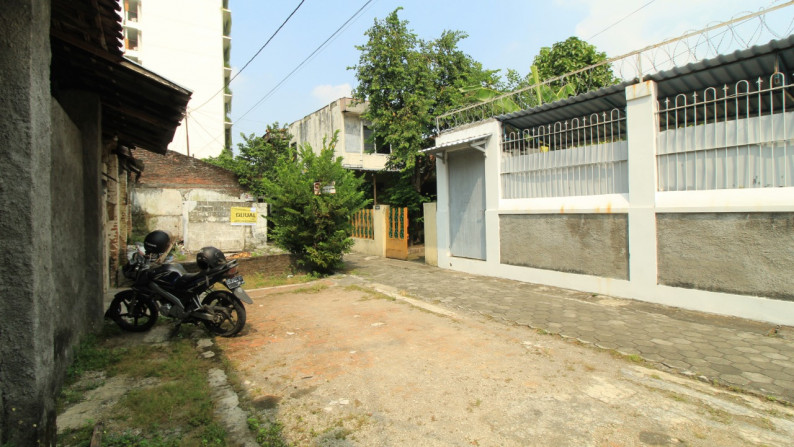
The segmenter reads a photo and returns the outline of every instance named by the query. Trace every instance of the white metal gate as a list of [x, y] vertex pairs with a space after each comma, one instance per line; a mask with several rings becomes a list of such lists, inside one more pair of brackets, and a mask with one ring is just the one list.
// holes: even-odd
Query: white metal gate
[[475, 150], [461, 150], [447, 153], [449, 178], [450, 212], [450, 248], [451, 256], [485, 260], [486, 256], [485, 227], [485, 178], [484, 157], [483, 153]]

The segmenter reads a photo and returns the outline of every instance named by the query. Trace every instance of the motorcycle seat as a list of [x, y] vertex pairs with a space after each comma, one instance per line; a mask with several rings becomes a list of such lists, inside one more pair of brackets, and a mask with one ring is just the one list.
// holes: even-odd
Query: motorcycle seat
[[185, 274], [178, 278], [175, 283], [175, 287], [180, 288], [189, 288], [198, 283], [205, 281], [206, 276], [202, 271], [197, 273], [189, 273]]

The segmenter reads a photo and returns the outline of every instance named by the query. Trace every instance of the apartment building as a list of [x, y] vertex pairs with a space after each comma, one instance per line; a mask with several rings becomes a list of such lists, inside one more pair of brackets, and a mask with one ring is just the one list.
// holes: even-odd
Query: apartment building
[[185, 118], [180, 124], [168, 149], [180, 153], [198, 158], [217, 156], [224, 148], [231, 146], [232, 125], [230, 118], [232, 99], [231, 91], [226, 87], [231, 76], [230, 58], [231, 44], [231, 12], [228, 6], [228, 0], [121, 0], [124, 34], [124, 49], [126, 58], [156, 72], [193, 92]]

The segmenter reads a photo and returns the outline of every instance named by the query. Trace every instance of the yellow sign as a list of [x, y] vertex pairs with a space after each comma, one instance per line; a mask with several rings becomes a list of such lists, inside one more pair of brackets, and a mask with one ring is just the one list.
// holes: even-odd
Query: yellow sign
[[232, 225], [256, 225], [257, 219], [256, 207], [231, 207], [231, 211], [230, 220]]

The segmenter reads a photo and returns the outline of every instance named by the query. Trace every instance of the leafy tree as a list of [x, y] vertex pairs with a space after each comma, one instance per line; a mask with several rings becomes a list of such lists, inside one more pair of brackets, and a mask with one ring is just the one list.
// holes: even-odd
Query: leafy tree
[[[268, 217], [275, 224], [270, 236], [278, 246], [295, 255], [300, 266], [314, 272], [325, 274], [331, 273], [342, 265], [342, 257], [353, 245], [350, 217], [368, 203], [360, 190], [362, 181], [353, 172], [342, 167], [342, 157], [334, 158], [334, 149], [337, 142], [337, 132], [328, 143], [324, 138], [322, 151], [316, 155], [307, 143], [297, 151], [287, 147], [285, 156], [280, 157], [274, 166], [274, 175], [262, 181], [265, 197], [272, 211]], [[321, 189], [332, 187], [336, 192], [327, 191], [315, 195], [315, 184]]]
[[267, 126], [266, 134], [262, 136], [240, 134], [244, 141], [238, 144], [238, 155], [233, 155], [231, 151], [225, 150], [217, 157], [212, 157], [204, 160], [210, 163], [232, 171], [236, 175], [241, 186], [247, 189], [257, 196], [262, 196], [264, 192], [263, 179], [267, 178], [272, 179], [275, 174], [274, 167], [280, 157], [287, 153], [291, 136], [277, 122]]
[[[607, 60], [606, 53], [597, 51], [593, 45], [576, 37], [570, 37], [564, 41], [555, 43], [550, 47], [543, 47], [533, 60], [532, 70], [526, 78], [531, 82], [535, 79], [548, 80]], [[605, 64], [598, 67], [577, 74], [565, 79], [564, 83], [560, 81], [550, 83], [550, 87], [555, 91], [559, 91], [567, 85], [571, 85], [575, 93], [582, 93], [615, 84], [619, 81], [614, 75], [609, 64]]]
[[[460, 31], [446, 31], [436, 40], [424, 41], [408, 28], [408, 22], [399, 19], [398, 13], [402, 8], [397, 8], [382, 21], [376, 19], [374, 25], [364, 34], [369, 38], [366, 44], [355, 47], [361, 52], [358, 64], [349, 68], [354, 69], [359, 83], [352, 93], [357, 100], [370, 102], [364, 118], [371, 122], [374, 133], [379, 140], [392, 147], [388, 167], [402, 171], [397, 188], [410, 187], [421, 194], [423, 184], [432, 177], [434, 170], [431, 158], [421, 154], [419, 150], [432, 146], [436, 116], [455, 107], [477, 100], [463, 88], [477, 85], [488, 87], [497, 83], [496, 72], [486, 70], [457, 48], [458, 42], [468, 36]], [[394, 197], [409, 197], [411, 194], [395, 193]], [[391, 203], [402, 207], [408, 203]]]

